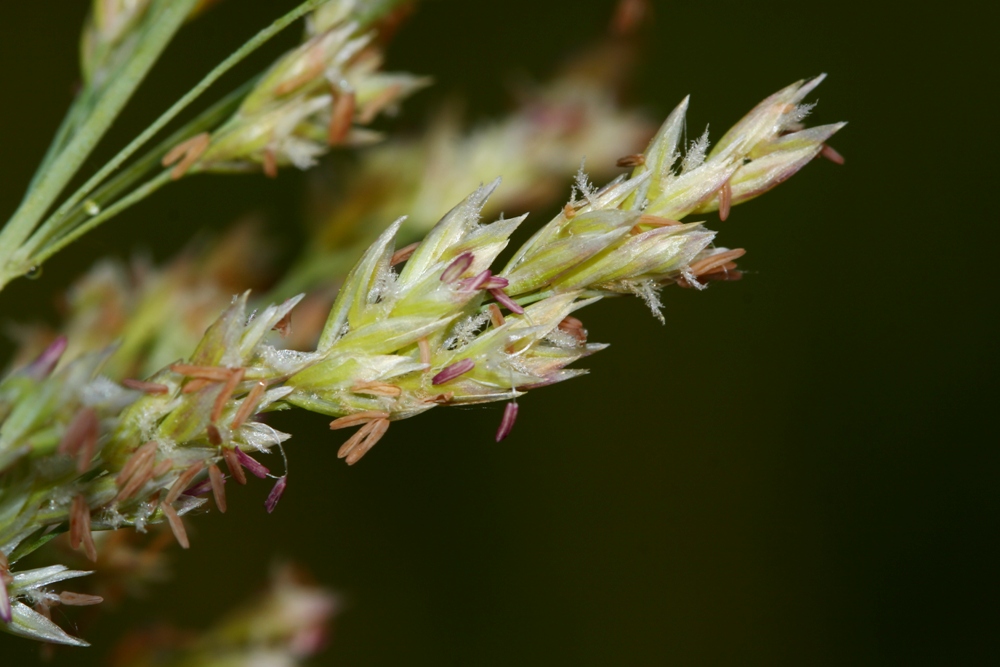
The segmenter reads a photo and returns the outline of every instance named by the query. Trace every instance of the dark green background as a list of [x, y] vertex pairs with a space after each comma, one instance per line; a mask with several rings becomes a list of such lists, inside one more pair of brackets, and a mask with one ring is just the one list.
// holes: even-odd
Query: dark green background
[[[340, 440], [319, 417], [301, 415], [285, 424], [294, 428], [289, 492], [274, 515], [264, 515], [260, 483], [231, 496], [231, 513], [194, 520], [191, 553], [176, 553], [174, 582], [104, 619], [88, 636], [95, 648], [60, 652], [57, 664], [100, 664], [121, 632], [159, 617], [197, 628], [252, 591], [276, 556], [303, 562], [347, 601], [331, 647], [318, 665], [982, 665], [998, 661], [996, 374], [996, 190], [995, 22], [965, 2], [891, 9], [872, 2], [660, 2], [633, 100], [661, 118], [687, 93], [692, 93], [691, 126], [712, 125], [714, 138], [764, 96], [800, 77], [829, 71], [814, 122], [851, 121], [833, 143], [848, 158], [845, 168], [818, 161], [769, 196], [737, 209], [721, 229], [721, 244], [748, 247], [746, 280], [701, 292], [665, 291], [666, 328], [631, 299], [606, 302], [585, 315], [593, 339], [613, 344], [588, 362], [591, 376], [527, 396], [515, 434], [500, 446], [491, 441], [501, 409], [439, 410], [397, 426], [362, 464], [350, 469], [333, 458]], [[538, 75], [603, 32], [612, 2], [575, 0], [441, 1], [427, 3], [392, 46], [392, 65], [435, 75], [439, 84], [408, 107], [411, 125], [448, 93], [462, 93], [475, 117], [502, 113], [510, 73]], [[192, 179], [138, 207], [61, 255], [37, 282], [17, 281], [0, 296], [5, 321], [50, 317], [52, 296], [101, 255], [145, 248], [165, 260], [200, 228], [220, 228], [242, 213], [261, 210], [292, 252], [298, 240], [286, 231], [302, 220], [304, 179], [290, 173], [273, 182], [260, 178]], [[5, 1], [0, 6], [0, 213], [12, 211], [69, 98], [83, 0]], [[229, 0], [182, 35], [116, 135], [120, 141], [136, 131], [220, 57], [291, 2]], [[34, 664], [34, 646], [0, 637], [0, 664]]]

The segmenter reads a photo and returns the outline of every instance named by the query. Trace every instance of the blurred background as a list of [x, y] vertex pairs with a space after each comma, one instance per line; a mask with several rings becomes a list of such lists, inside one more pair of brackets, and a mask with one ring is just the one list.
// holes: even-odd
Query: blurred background
[[[396, 426], [362, 463], [349, 469], [334, 457], [342, 438], [316, 414], [283, 415], [278, 428], [292, 431], [290, 488], [274, 515], [263, 513], [264, 483], [231, 493], [229, 515], [210, 513], [188, 522], [193, 549], [170, 551], [174, 577], [81, 630], [93, 648], [57, 651], [53, 664], [103, 665], [123, 635], [162, 620], [197, 630], [260, 587], [274, 562], [300, 563], [343, 600], [330, 646], [315, 665], [992, 665], [1000, 656], [997, 607], [998, 453], [995, 425], [998, 329], [992, 279], [997, 230], [990, 197], [996, 150], [986, 18], [969, 2], [923, 10], [860, 2], [653, 2], [649, 23], [638, 35], [639, 61], [625, 100], [658, 122], [689, 92], [691, 133], [710, 123], [715, 139], [761, 99], [798, 78], [829, 72], [812, 123], [850, 122], [831, 142], [847, 159], [843, 167], [818, 160], [771, 194], [735, 209], [727, 222], [709, 221], [724, 246], [748, 248], [744, 280], [701, 291], [666, 289], [664, 327], [635, 299], [608, 300], [584, 314], [591, 339], [613, 345], [585, 362], [592, 375], [526, 396], [514, 435], [498, 446], [492, 440], [502, 407], [437, 410]], [[433, 75], [437, 83], [405, 104], [403, 116], [381, 128], [393, 133], [418, 133], [446, 100], [460, 98], [471, 123], [502, 117], [519, 82], [544, 80], [563, 60], [606, 35], [615, 4], [612, 0], [508, 0], [504, 3], [427, 0], [402, 28], [389, 49], [389, 67]], [[221, 230], [243, 215], [258, 215], [282, 262], [290, 260], [305, 240], [310, 176], [287, 171], [274, 181], [257, 176], [191, 178], [159, 194], [69, 248], [34, 281], [18, 280], [0, 295], [3, 322], [56, 321], [55, 297], [102, 256], [141, 252], [165, 262], [197, 235]], [[81, 0], [0, 5], [0, 212], [13, 211], [70, 98], [76, 74], [77, 36], [89, 3]], [[105, 146], [105, 158], [244, 39], [295, 2], [227, 0], [182, 32]], [[36, 665], [38, 646], [4, 635], [0, 640], [3, 665]], [[246, 75], [297, 42], [292, 30], [249, 63]], [[528, 218], [539, 225], [562, 203]]]

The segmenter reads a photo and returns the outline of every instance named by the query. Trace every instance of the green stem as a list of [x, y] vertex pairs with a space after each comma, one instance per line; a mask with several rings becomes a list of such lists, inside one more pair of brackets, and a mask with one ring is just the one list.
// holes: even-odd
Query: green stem
[[45, 225], [34, 233], [25, 243], [20, 254], [26, 266], [36, 265], [40, 262], [34, 253], [63, 229], [72, 229], [94, 215], [85, 210], [90, 206], [102, 208], [155, 169], [159, 168], [161, 157], [175, 145], [201, 132], [210, 130], [232, 114], [257, 79], [251, 79], [164, 140], [92, 193], [89, 198], [69, 212], [61, 225], [55, 226]]
[[161, 0], [162, 9], [150, 18], [147, 30], [131, 58], [109, 85], [65, 148], [43, 174], [0, 234], [0, 269], [4, 274], [0, 279], [0, 287], [8, 281], [9, 262], [40, 221], [107, 131], [188, 15], [196, 0]]
[[54, 240], [31, 259], [37, 264], [41, 264], [58, 251], [70, 244], [108, 219], [144, 199], [171, 181], [170, 170], [165, 170], [103, 211]]
[[34, 189], [41, 178], [49, 169], [51, 165], [65, 147], [67, 141], [75, 132], [92, 100], [88, 90], [75, 97], [53, 140], [35, 173], [30, 183], [26, 195]]

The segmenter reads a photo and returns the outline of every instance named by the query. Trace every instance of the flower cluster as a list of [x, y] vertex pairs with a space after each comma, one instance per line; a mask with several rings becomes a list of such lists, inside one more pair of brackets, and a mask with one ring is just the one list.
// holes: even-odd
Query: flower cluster
[[420, 243], [395, 247], [402, 221], [392, 224], [367, 251], [347, 277], [311, 352], [287, 350], [280, 339], [301, 296], [249, 313], [247, 292], [235, 297], [188, 357], [141, 379], [107, 377], [101, 373], [111, 350], [91, 352], [59, 364], [67, 343], [60, 337], [32, 363], [0, 382], [0, 553], [5, 554], [0, 592], [1, 629], [47, 641], [80, 644], [29, 606], [49, 598], [48, 585], [81, 572], [57, 569], [11, 573], [18, 560], [61, 532], [68, 532], [71, 545], [95, 559], [94, 531], [167, 523], [182, 547], [190, 546], [182, 516], [212, 499], [225, 512], [227, 480], [245, 484], [250, 476], [275, 480], [265, 508], [272, 512], [288, 484], [287, 470], [273, 474], [257, 457], [277, 448], [289, 437], [255, 417], [264, 412], [295, 406], [334, 417], [330, 429], [359, 428], [342, 444], [339, 455], [352, 465], [362, 458], [395, 422], [441, 406], [508, 400], [496, 440], [509, 436], [519, 410], [515, 400], [529, 391], [584, 373], [567, 365], [602, 348], [587, 341], [587, 330], [574, 313], [604, 297], [635, 292], [656, 309], [659, 289], [668, 284], [702, 287], [708, 279], [733, 277], [741, 250], [713, 246], [714, 234], [700, 222], [681, 223], [683, 215], [714, 210], [727, 218], [731, 207], [773, 187], [824, 150], [825, 142], [841, 125], [799, 129], [807, 108], [801, 102], [821, 79], [795, 83], [765, 100], [726, 134], [709, 154], [706, 139], [679, 146], [687, 100], [672, 113], [645, 152], [624, 159], [634, 170], [598, 190], [580, 169], [573, 195], [562, 211], [521, 246], [502, 270], [492, 266], [525, 216], [482, 224], [481, 212], [498, 181], [475, 191], [440, 220]]
[[301, 169], [309, 168], [332, 146], [365, 144], [378, 140], [381, 135], [366, 128], [380, 113], [393, 111], [400, 100], [427, 85], [428, 79], [402, 73], [381, 73], [382, 55], [374, 42], [376, 31], [363, 29], [357, 18], [359, 0], [329, 0], [310, 15], [304, 43], [280, 58], [261, 78], [243, 100], [235, 114], [216, 131], [197, 135], [179, 144], [164, 156], [163, 164], [173, 167], [172, 176], [177, 179], [189, 171], [262, 171], [273, 178], [281, 166], [293, 165]]

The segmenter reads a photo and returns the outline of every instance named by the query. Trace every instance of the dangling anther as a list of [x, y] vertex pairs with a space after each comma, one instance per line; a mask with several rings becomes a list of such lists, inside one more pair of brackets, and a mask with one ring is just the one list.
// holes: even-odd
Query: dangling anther
[[820, 155], [826, 159], [836, 164], [841, 165], [845, 164], [845, 158], [837, 151], [827, 144], [823, 144]]
[[167, 520], [176, 540], [183, 549], [188, 549], [190, 545], [186, 531], [182, 520], [173, 507], [164, 503], [160, 503], [160, 507]]
[[276, 152], [270, 145], [264, 149], [262, 156], [262, 168], [265, 175], [269, 178], [273, 179], [278, 176], [278, 168]]

